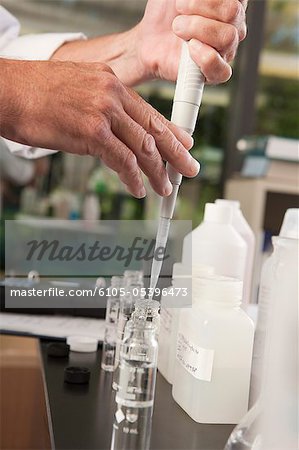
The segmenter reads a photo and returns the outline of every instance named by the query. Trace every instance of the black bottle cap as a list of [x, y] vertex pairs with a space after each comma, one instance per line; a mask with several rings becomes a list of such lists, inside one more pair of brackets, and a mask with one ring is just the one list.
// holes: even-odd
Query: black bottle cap
[[89, 383], [90, 377], [90, 369], [83, 367], [70, 366], [65, 368], [64, 373], [64, 380], [66, 383], [77, 384], [85, 384]]
[[69, 355], [70, 347], [68, 344], [61, 342], [55, 342], [47, 345], [47, 355], [51, 357], [66, 357]]

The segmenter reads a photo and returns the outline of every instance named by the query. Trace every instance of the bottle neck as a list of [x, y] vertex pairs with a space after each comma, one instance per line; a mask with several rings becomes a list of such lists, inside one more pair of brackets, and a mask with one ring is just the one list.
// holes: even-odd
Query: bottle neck
[[239, 308], [242, 300], [242, 293], [243, 285], [242, 281], [228, 277], [216, 276], [212, 276], [208, 278], [204, 278], [192, 279], [192, 286], [193, 300], [195, 304], [203, 304], [215, 308], [225, 308], [223, 309]]

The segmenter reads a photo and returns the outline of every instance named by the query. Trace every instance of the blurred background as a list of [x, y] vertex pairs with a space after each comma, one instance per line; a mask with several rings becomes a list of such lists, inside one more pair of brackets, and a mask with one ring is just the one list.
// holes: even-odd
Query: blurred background
[[[206, 87], [199, 119], [195, 134], [194, 156], [201, 162], [202, 170], [197, 178], [190, 180], [185, 179], [179, 197], [176, 212], [176, 219], [192, 219], [194, 227], [201, 221], [205, 203], [222, 196], [239, 200], [245, 215], [253, 230], [260, 236], [259, 245], [266, 246], [270, 236], [278, 233], [284, 211], [289, 207], [298, 207], [298, 161], [294, 154], [294, 139], [298, 139], [299, 122], [298, 105], [299, 82], [298, 77], [299, 58], [298, 5], [297, 1], [273, 0], [251, 0], [248, 12], [248, 36], [245, 42], [241, 43], [232, 79], [224, 85]], [[115, 175], [94, 158], [59, 153], [51, 157], [34, 162], [22, 161], [27, 170], [32, 170], [35, 174], [32, 182], [25, 186], [9, 177], [2, 177], [2, 219], [21, 217], [55, 217], [75, 220], [80, 218], [123, 219], [156, 219], [158, 212], [158, 198], [149, 188], [147, 199], [137, 200], [128, 196]], [[83, 31], [88, 37], [125, 30], [137, 23], [143, 15], [146, 0], [2, 0], [2, 4], [21, 21], [21, 34], [64, 31]], [[138, 92], [169, 119], [174, 89], [173, 83], [154, 81], [137, 87]], [[288, 140], [274, 140], [268, 136], [284, 137]]]

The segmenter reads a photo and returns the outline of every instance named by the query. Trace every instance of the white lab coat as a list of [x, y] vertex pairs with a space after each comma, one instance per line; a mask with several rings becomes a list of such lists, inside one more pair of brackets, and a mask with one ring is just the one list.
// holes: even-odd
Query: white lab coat
[[[86, 37], [81, 33], [49, 33], [29, 35], [19, 36], [20, 28], [20, 22], [4, 8], [0, 5], [0, 57], [25, 60], [49, 60], [53, 54], [62, 44], [75, 40], [83, 39]], [[20, 156], [32, 159], [47, 155], [56, 152], [52, 150], [40, 149], [34, 148], [5, 139], [4, 140], [10, 151]]]

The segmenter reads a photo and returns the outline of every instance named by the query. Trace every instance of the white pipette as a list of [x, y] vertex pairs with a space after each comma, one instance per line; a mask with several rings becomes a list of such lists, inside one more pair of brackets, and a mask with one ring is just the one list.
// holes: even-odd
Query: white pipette
[[[201, 103], [205, 79], [200, 70], [190, 56], [187, 42], [183, 42], [180, 62], [174, 98], [172, 110], [171, 122], [183, 129], [191, 135], [194, 131], [199, 110]], [[175, 170], [171, 165], [167, 163], [166, 167], [168, 175], [173, 187], [171, 195], [162, 199], [161, 209], [155, 247], [155, 255], [158, 248], [163, 248], [165, 250], [169, 234], [170, 222], [173, 216], [177, 195], [182, 179], [182, 175]], [[163, 259], [159, 252], [159, 259], [154, 257], [152, 262], [150, 284], [150, 298], [152, 297], [160, 275]]]

